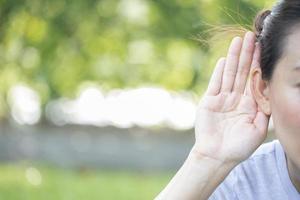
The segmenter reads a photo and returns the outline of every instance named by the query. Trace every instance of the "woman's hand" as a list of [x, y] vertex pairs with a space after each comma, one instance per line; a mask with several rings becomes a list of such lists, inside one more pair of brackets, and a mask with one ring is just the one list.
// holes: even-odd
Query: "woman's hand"
[[212, 76], [207, 90], [200, 102], [197, 112], [195, 127], [195, 131], [196, 141], [192, 151], [193, 155], [210, 158], [223, 163], [238, 163], [248, 158], [263, 142], [267, 135], [269, 117], [259, 110], [248, 86], [246, 89], [248, 75], [251, 67], [259, 67], [259, 62], [260, 50], [255, 44], [255, 35], [251, 32], [247, 32], [244, 38], [235, 37], [232, 41], [226, 58], [221, 58], [217, 63]]
[[251, 67], [259, 67], [259, 47], [255, 48], [255, 37], [252, 32], [248, 32], [243, 39], [238, 37], [234, 38], [229, 48], [227, 57], [219, 60], [212, 75], [208, 88], [204, 96], [201, 100], [198, 108], [195, 127], [196, 142], [189, 156], [183, 165], [166, 187], [155, 199], [196, 199], [203, 200], [208, 198], [216, 188], [226, 177], [235, 166], [249, 157], [264, 140], [266, 138], [268, 125], [269, 117], [260, 111], [251, 93], [249, 87], [246, 89], [248, 75]]

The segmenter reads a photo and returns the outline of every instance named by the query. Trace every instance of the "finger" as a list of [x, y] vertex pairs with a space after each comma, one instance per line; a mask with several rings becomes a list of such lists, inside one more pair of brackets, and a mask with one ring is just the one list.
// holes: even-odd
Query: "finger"
[[261, 48], [259, 43], [257, 41], [255, 44], [255, 49], [251, 65], [251, 68], [260, 67], [260, 62], [261, 52]]
[[248, 81], [246, 87], [244, 94], [244, 95], [249, 96], [253, 96], [251, 91], [250, 82], [251, 81]]
[[[251, 71], [256, 67], [260, 67], [260, 52], [261, 52], [259, 43], [255, 43], [255, 47], [254, 54], [252, 60], [250, 72], [251, 75]], [[245, 94], [246, 95], [250, 96], [251, 94], [250, 84], [250, 80], [249, 79], [247, 84], [250, 85], [246, 87]]]
[[212, 75], [210, 79], [210, 80], [206, 94], [207, 93], [209, 95], [217, 95], [219, 93], [221, 86], [222, 81], [222, 77], [226, 60], [227, 59], [223, 57], [219, 59], [216, 65]]
[[253, 55], [255, 47], [255, 37], [254, 33], [249, 31], [249, 32], [246, 33], [244, 38], [241, 52], [240, 56], [239, 61], [237, 72], [234, 84], [233, 91], [236, 92], [243, 94], [245, 89], [246, 84], [250, 69], [251, 64], [253, 59]]
[[235, 37], [232, 41], [230, 45], [226, 59], [226, 62], [223, 75], [222, 82], [221, 91], [224, 92], [231, 92], [234, 82], [238, 65], [240, 52], [242, 44], [242, 38], [239, 37]]

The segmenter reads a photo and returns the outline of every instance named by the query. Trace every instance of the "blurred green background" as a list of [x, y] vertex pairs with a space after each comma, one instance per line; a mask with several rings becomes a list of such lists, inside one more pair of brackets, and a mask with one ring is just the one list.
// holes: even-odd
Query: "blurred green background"
[[[89, 85], [101, 88], [104, 92], [149, 86], [159, 87], [169, 91], [190, 93], [199, 98], [205, 89], [217, 58], [225, 55], [228, 44], [233, 35], [240, 34], [239, 28], [251, 30], [253, 20], [257, 12], [272, 5], [275, 0], [127, 0], [0, 0], [0, 118], [3, 123], [14, 120], [10, 99], [11, 87], [21, 84], [35, 91], [39, 97], [41, 114], [39, 121], [31, 127], [46, 122], [46, 109], [50, 102], [63, 98], [74, 99], [82, 88]], [[4, 160], [0, 169], [0, 199], [152, 199], [170, 179], [174, 171], [146, 173], [132, 171], [80, 170], [63, 169], [40, 164], [35, 167], [27, 163], [12, 164]]]

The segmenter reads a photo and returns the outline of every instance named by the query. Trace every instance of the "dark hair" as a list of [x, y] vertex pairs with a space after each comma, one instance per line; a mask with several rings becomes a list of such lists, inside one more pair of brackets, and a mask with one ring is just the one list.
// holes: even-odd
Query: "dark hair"
[[274, 68], [278, 61], [281, 57], [283, 53], [284, 45], [287, 37], [290, 33], [292, 29], [296, 24], [300, 23], [300, 0], [281, 0], [270, 10], [266, 10], [259, 13], [256, 17], [254, 24], [254, 31], [256, 35], [257, 42], [259, 42], [261, 49], [261, 62], [262, 78], [265, 80], [271, 80]]

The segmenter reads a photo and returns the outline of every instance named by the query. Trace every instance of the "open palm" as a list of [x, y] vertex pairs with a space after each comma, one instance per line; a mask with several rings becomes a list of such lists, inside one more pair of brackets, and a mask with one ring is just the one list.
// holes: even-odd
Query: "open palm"
[[209, 84], [207, 91], [201, 100], [198, 108], [195, 127], [196, 142], [194, 148], [195, 151], [203, 156], [215, 159], [222, 162], [233, 162], [238, 163], [248, 158], [263, 142], [266, 137], [269, 117], [260, 111], [255, 101], [247, 84], [247, 80], [251, 67], [259, 67], [259, 48], [255, 48], [255, 35], [251, 32], [247, 32], [244, 38], [236, 37], [233, 39], [226, 58], [221, 58], [217, 63]]

